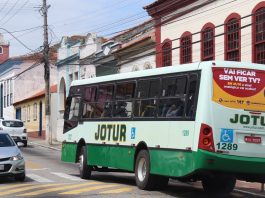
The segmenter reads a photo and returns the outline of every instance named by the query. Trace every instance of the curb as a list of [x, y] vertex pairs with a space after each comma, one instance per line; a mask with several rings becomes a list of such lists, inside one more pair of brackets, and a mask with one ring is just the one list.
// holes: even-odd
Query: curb
[[30, 142], [32, 141], [28, 142], [32, 145], [34, 145], [42, 147], [47, 148], [52, 150], [61, 151], [61, 148], [58, 148], [51, 146], [46, 145], [37, 143], [35, 142]]
[[258, 194], [253, 192], [242, 190], [238, 189], [234, 189], [234, 191], [240, 193], [249, 195], [255, 197], [260, 197], [265, 198], [265, 195]]

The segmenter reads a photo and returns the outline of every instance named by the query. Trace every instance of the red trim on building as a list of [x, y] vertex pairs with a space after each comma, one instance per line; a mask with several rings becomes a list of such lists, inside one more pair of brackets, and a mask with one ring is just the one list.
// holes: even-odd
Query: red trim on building
[[161, 28], [160, 24], [161, 20], [162, 19], [158, 18], [156, 19], [155, 20], [155, 31], [156, 47], [156, 66], [157, 68], [162, 66], [162, 55], [161, 50], [162, 52], [161, 37]]
[[[238, 59], [235, 60], [237, 61], [241, 61], [241, 27], [241, 16], [237, 13], [231, 13], [226, 19], [224, 23], [224, 60], [230, 60], [228, 53], [234, 53], [238, 52]], [[229, 43], [228, 40], [230, 36], [228, 30], [229, 21], [230, 23], [233, 20], [238, 20], [238, 46], [236, 50], [236, 48], [231, 50], [231, 49], [228, 48]], [[234, 33], [231, 34], [235, 34], [235, 31]]]
[[255, 49], [256, 41], [256, 24], [255, 13], [260, 9], [265, 7], [265, 1], [263, 1], [259, 3], [253, 8], [252, 13], [252, 62], [256, 63], [257, 62], [256, 57], [256, 47]]
[[[201, 61], [210, 60], [215, 60], [215, 25], [210, 22], [209, 22], [205, 24], [201, 30]], [[204, 56], [204, 49], [205, 51], [204, 44], [204, 31], [207, 29], [211, 29], [213, 32], [213, 38], [212, 49], [213, 47], [212, 52], [213, 50], [212, 55], [208, 56]]]
[[0, 45], [2, 48], [2, 53], [0, 55], [0, 64], [1, 64], [6, 61], [9, 57], [9, 45]]
[[[169, 39], [165, 39], [162, 44], [161, 50], [162, 56], [162, 64], [163, 68], [165, 66], [171, 66], [172, 64], [172, 41]], [[166, 45], [166, 50], [165, 48]]]
[[[180, 38], [180, 64], [191, 63], [192, 61], [192, 36], [191, 32], [187, 31], [183, 33]], [[182, 43], [184, 42], [188, 42], [189, 44], [190, 45], [185, 45], [183, 49], [183, 47]], [[185, 38], [186, 40], [186, 41], [184, 40]]]
[[28, 132], [27, 131], [28, 137], [41, 139], [45, 139], [46, 137], [46, 132], [47, 131], [43, 130], [42, 129], [41, 136], [39, 136], [39, 131], [36, 131]]

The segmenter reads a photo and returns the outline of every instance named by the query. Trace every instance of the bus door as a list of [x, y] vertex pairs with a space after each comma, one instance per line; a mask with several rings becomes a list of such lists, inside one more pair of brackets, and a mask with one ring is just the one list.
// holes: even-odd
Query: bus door
[[226, 154], [250, 157], [265, 157], [265, 110], [265, 70], [260, 70], [241, 68], [231, 68], [219, 67], [217, 68], [213, 68], [213, 95], [212, 99], [213, 103], [213, 125], [215, 149], [218, 152]]

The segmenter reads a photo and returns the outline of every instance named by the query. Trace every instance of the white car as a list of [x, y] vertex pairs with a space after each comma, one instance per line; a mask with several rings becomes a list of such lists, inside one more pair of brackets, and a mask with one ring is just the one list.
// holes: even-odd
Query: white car
[[17, 144], [17, 142], [22, 142], [24, 145], [24, 147], [27, 147], [27, 142], [28, 138], [26, 128], [25, 130], [24, 124], [21, 120], [15, 119], [7, 119], [1, 118], [0, 121], [0, 133], [3, 132], [5, 132], [9, 134]]
[[20, 150], [14, 141], [10, 136], [8, 133], [2, 132], [0, 134], [0, 178], [6, 176], [12, 176], [18, 181], [24, 181], [25, 179], [25, 161], [22, 155]]

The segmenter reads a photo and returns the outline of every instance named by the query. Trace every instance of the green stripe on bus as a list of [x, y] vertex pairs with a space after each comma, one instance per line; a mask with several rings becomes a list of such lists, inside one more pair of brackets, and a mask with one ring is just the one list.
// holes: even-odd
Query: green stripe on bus
[[133, 147], [127, 147], [115, 145], [107, 145], [105, 146], [101, 145], [89, 144], [87, 145], [88, 153], [88, 164], [91, 165], [95, 165], [107, 167], [114, 167], [118, 169], [128, 170], [129, 171], [133, 171], [134, 161], [135, 148]]
[[62, 145], [61, 160], [65, 162], [70, 162], [75, 163], [76, 161], [77, 145], [76, 143], [65, 143], [65, 141]]

